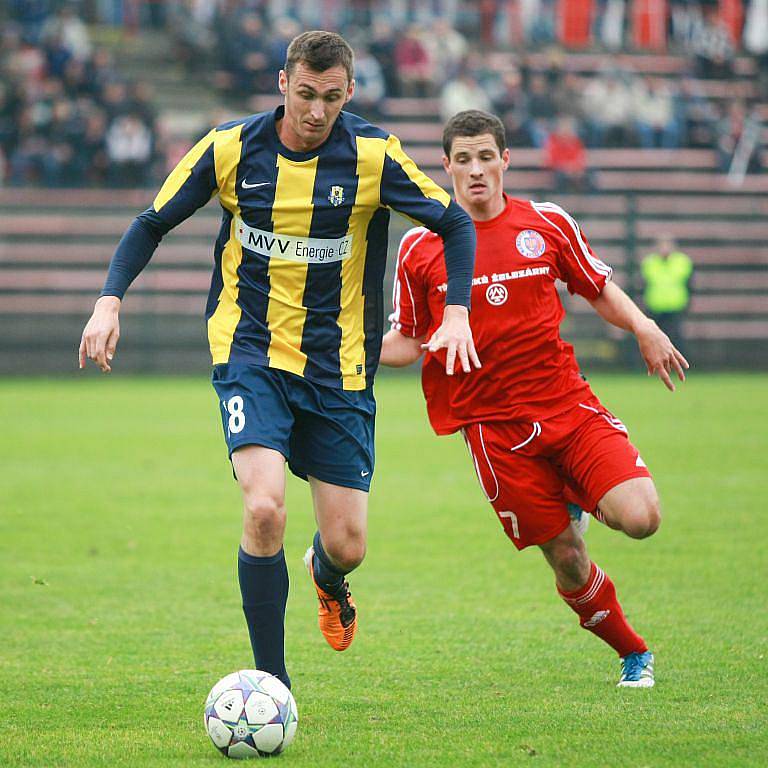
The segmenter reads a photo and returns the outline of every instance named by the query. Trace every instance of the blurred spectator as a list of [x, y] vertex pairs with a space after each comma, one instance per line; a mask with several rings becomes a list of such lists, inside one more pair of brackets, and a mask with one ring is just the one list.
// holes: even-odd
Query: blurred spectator
[[716, 124], [721, 115], [706, 96], [699, 81], [687, 74], [680, 79], [679, 84], [680, 91], [676, 105], [677, 119], [681, 129], [685, 146], [689, 147], [710, 148], [715, 144], [715, 134]]
[[16, 117], [21, 108], [22, 100], [20, 92], [11, 82], [6, 83], [0, 80], [0, 154], [7, 159], [10, 155], [13, 148], [18, 143], [18, 128]]
[[594, 35], [602, 44], [607, 49], [615, 52], [621, 50], [624, 46], [624, 33], [626, 22], [626, 0], [601, 0], [593, 17], [596, 27]]
[[166, 4], [166, 28], [170, 33], [174, 42], [173, 59], [192, 71], [199, 71], [205, 69], [208, 63], [213, 41], [211, 31], [215, 3], [202, 4], [194, 0], [170, 0]]
[[220, 89], [242, 101], [254, 93], [264, 93], [272, 83], [272, 77], [268, 77], [271, 52], [264, 30], [261, 18], [253, 12], [240, 15], [237, 27], [227, 32], [233, 36], [219, 44], [221, 69], [215, 73], [215, 82]]
[[10, 18], [20, 25], [22, 39], [28, 44], [34, 46], [39, 44], [42, 28], [51, 10], [49, 0], [14, 0], [9, 4]]
[[632, 114], [632, 97], [627, 81], [619, 72], [603, 72], [592, 78], [584, 89], [582, 108], [586, 123], [588, 147], [608, 147], [627, 145], [627, 126]]
[[359, 46], [355, 51], [355, 90], [353, 99], [350, 107], [353, 112], [357, 112], [367, 118], [376, 118], [381, 116], [381, 105], [386, 94], [386, 89], [381, 67], [365, 46]]
[[86, 27], [75, 13], [73, 3], [56, 3], [60, 10], [54, 15], [36, 15], [44, 5], [33, 3], [19, 3], [15, 8], [15, 18], [36, 28], [37, 44], [30, 43], [32, 36], [22, 37], [19, 26], [7, 23], [0, 32], [0, 164], [11, 185], [36, 184], [58, 187], [70, 187], [111, 182], [127, 185], [153, 182], [152, 167], [156, 149], [155, 113], [151, 91], [146, 84], [137, 83], [129, 88], [118, 78], [109, 53], [101, 49], [92, 50]]
[[672, 149], [680, 146], [680, 126], [675, 111], [675, 105], [672, 91], [664, 77], [647, 77], [636, 80], [633, 90], [634, 118], [641, 148], [661, 148]]
[[696, 72], [699, 77], [727, 79], [733, 75], [733, 62], [734, 52], [728, 29], [720, 18], [718, 8], [706, 7], [702, 16], [694, 22], [690, 40], [690, 49], [695, 61]]
[[430, 49], [429, 53], [434, 69], [435, 76], [440, 83], [444, 83], [458, 74], [460, 67], [468, 52], [469, 47], [466, 39], [462, 34], [452, 27], [446, 18], [438, 18], [433, 21], [429, 34], [425, 38]]
[[492, 108], [490, 100], [473, 75], [465, 70], [454, 79], [444, 85], [440, 98], [440, 111], [441, 119], [445, 122], [458, 112], [472, 109], [488, 111]]
[[571, 116], [575, 118], [580, 118], [582, 111], [582, 100], [583, 84], [581, 79], [573, 72], [565, 72], [560, 80], [555, 87], [552, 96], [556, 111], [558, 114]]
[[758, 74], [759, 96], [761, 100], [768, 101], [768, 0], [751, 0], [745, 21], [744, 36], [744, 48], [755, 57], [758, 63]]
[[535, 44], [545, 44], [553, 42], [556, 36], [556, 0], [520, 0], [520, 12], [523, 31], [526, 39]]
[[275, 87], [274, 82], [275, 75], [284, 65], [288, 47], [292, 39], [302, 31], [297, 22], [290, 17], [284, 16], [275, 20], [269, 36], [268, 57], [267, 67], [272, 79], [268, 92], [274, 92]]
[[653, 319], [668, 336], [682, 354], [686, 356], [685, 343], [683, 332], [683, 320], [690, 302], [690, 284], [693, 273], [693, 263], [689, 256], [678, 249], [672, 236], [668, 234], [660, 234], [652, 251], [641, 260], [641, 274], [644, 284], [643, 298], [646, 308]]
[[700, 23], [701, 15], [699, 2], [692, 2], [692, 0], [669, 0], [671, 28], [671, 42], [676, 49], [683, 51], [689, 51], [693, 28], [696, 23]]
[[112, 121], [126, 113], [130, 107], [130, 102], [128, 94], [128, 89], [125, 83], [120, 80], [114, 79], [106, 83], [101, 90], [100, 97], [101, 104], [106, 112], [109, 121]]
[[41, 32], [41, 42], [47, 47], [50, 41], [56, 40], [67, 50], [72, 58], [83, 61], [89, 58], [92, 52], [92, 47], [87, 28], [80, 18], [76, 15], [74, 7], [68, 3], [61, 7], [55, 15], [51, 16], [44, 22]]
[[573, 117], [563, 116], [558, 118], [552, 130], [547, 137], [544, 147], [544, 166], [553, 172], [555, 190], [559, 192], [582, 192], [589, 191], [593, 186], [587, 167], [587, 154], [584, 146], [577, 132], [577, 122]]
[[395, 58], [398, 76], [401, 86], [401, 93], [405, 96], [418, 96], [422, 97], [431, 95], [434, 70], [428, 47], [424, 44], [422, 28], [417, 25], [411, 25], [400, 38], [395, 49]]
[[396, 45], [394, 29], [386, 17], [377, 16], [373, 23], [369, 48], [370, 52], [380, 64], [387, 94], [394, 96], [399, 95], [399, 84], [395, 53]]
[[726, 113], [717, 125], [716, 142], [718, 165], [721, 172], [726, 173], [737, 168], [741, 174], [748, 173], [759, 173], [761, 169], [760, 155], [756, 150], [759, 144], [760, 124], [756, 114], [749, 114], [743, 101], [736, 99], [727, 104]]
[[531, 144], [535, 147], [540, 148], [544, 146], [553, 121], [557, 112], [551, 89], [549, 85], [545, 74], [539, 72], [532, 74], [528, 91], [527, 107], [528, 115], [527, 128]]
[[75, 155], [73, 159], [73, 164], [76, 170], [79, 185], [99, 185], [105, 183], [107, 177], [109, 162], [106, 150], [106, 130], [107, 124], [104, 112], [97, 108], [93, 108], [87, 115], [83, 134], [79, 139], [75, 147]]
[[146, 186], [151, 180], [150, 174], [152, 158], [152, 133], [136, 114], [127, 114], [112, 121], [107, 131], [106, 138], [107, 156], [110, 164], [109, 171], [110, 184], [117, 187], [125, 187]]
[[509, 68], [504, 71], [501, 81], [501, 86], [493, 100], [493, 110], [500, 118], [504, 124], [509, 147], [522, 147], [529, 146], [528, 134], [526, 128], [528, 119], [527, 104], [527, 96], [523, 88], [521, 74], [517, 68]]

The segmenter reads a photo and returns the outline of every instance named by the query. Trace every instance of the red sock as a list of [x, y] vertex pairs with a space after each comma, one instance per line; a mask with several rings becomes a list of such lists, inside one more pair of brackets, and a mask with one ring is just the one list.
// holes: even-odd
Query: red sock
[[589, 578], [584, 586], [574, 592], [564, 592], [558, 588], [559, 594], [565, 601], [580, 617], [580, 625], [599, 637], [617, 651], [621, 658], [632, 652], [644, 652], [648, 650], [646, 643], [630, 626], [617, 599], [615, 588], [611, 580], [596, 564], [592, 562]]

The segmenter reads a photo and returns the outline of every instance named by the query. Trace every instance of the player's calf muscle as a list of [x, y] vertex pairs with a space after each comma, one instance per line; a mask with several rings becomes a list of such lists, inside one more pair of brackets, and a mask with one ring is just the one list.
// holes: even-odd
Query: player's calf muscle
[[587, 581], [590, 571], [590, 560], [583, 539], [570, 528], [539, 547], [555, 573], [557, 585], [563, 590], [570, 591], [580, 588]]

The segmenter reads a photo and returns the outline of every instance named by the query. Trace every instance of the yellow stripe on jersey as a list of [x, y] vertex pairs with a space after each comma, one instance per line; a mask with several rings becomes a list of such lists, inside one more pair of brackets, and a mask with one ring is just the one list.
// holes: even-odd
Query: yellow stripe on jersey
[[371, 218], [380, 205], [380, 187], [387, 142], [381, 138], [365, 138], [357, 136], [356, 140], [357, 148], [357, 167], [358, 187], [350, 220], [350, 229], [353, 245], [351, 258], [344, 261], [341, 272], [341, 310], [337, 321], [341, 330], [340, 363], [343, 388], [355, 390], [365, 388], [365, 345], [363, 280], [368, 244], [366, 237], [367, 229]]
[[153, 203], [153, 208], [157, 212], [175, 196], [190, 176], [194, 167], [214, 141], [216, 130], [214, 129], [190, 149], [167, 178], [158, 193]]
[[391, 134], [386, 141], [386, 154], [401, 167], [411, 181], [418, 186], [426, 197], [437, 200], [446, 207], [451, 203], [450, 195], [435, 183], [419, 169], [410, 157], [403, 151], [399, 139]]
[[[273, 255], [270, 259], [269, 266], [270, 291], [267, 312], [267, 324], [270, 332], [269, 365], [302, 376], [306, 363], [306, 355], [300, 350], [307, 310], [303, 303], [308, 265], [279, 258]], [[277, 159], [278, 172], [272, 212], [273, 232], [301, 237], [309, 237], [313, 212], [313, 195], [319, 157], [303, 162], [292, 161], [278, 154]]]
[[234, 334], [241, 317], [241, 310], [237, 303], [239, 290], [237, 270], [242, 262], [243, 255], [240, 241], [235, 230], [240, 213], [239, 202], [236, 190], [236, 170], [242, 152], [241, 135], [242, 125], [238, 125], [230, 129], [214, 133], [214, 155], [215, 171], [220, 199], [225, 208], [233, 214], [229, 237], [221, 256], [221, 270], [223, 284], [216, 309], [208, 321], [208, 335], [213, 365], [228, 362]]

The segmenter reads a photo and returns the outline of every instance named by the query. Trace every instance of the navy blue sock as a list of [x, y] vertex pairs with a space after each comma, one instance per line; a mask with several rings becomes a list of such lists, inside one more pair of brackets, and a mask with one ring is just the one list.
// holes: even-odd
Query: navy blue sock
[[313, 569], [315, 582], [326, 592], [332, 595], [336, 594], [340, 589], [346, 574], [338, 569], [330, 560], [322, 544], [319, 530], [314, 534], [313, 545], [314, 550]]
[[284, 618], [289, 586], [288, 573], [283, 549], [271, 557], [259, 557], [248, 554], [240, 547], [238, 554], [238, 572], [243, 608], [249, 632], [256, 668], [276, 675], [289, 689], [291, 684], [286, 670], [284, 656]]

